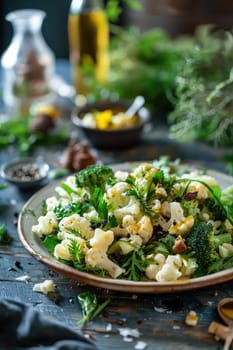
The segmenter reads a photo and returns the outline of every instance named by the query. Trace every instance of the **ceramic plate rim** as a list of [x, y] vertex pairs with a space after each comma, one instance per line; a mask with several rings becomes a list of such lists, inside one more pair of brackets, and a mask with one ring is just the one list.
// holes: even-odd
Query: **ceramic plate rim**
[[[150, 281], [142, 282], [108, 278], [97, 276], [96, 275], [80, 271], [57, 261], [42, 245], [37, 237], [31, 233], [30, 229], [33, 216], [27, 213], [27, 210], [38, 211], [38, 205], [41, 205], [42, 200], [47, 198], [53, 194], [55, 188], [62, 181], [61, 179], [55, 181], [44, 187], [34, 194], [25, 204], [19, 216], [18, 225], [18, 234], [22, 244], [31, 255], [37, 260], [45, 265], [49, 268], [65, 276], [83, 283], [97, 287], [123, 292], [150, 293], [169, 293], [206, 287], [229, 281], [229, 280], [233, 279], [233, 267], [216, 273], [196, 278], [171, 282], [162, 282]], [[208, 174], [213, 175], [218, 181], [223, 188], [228, 186], [233, 183], [233, 179], [231, 176], [218, 171], [209, 169]], [[124, 163], [109, 165], [114, 169], [119, 169], [132, 167], [140, 162], [126, 162]], [[36, 223], [36, 218], [34, 218], [34, 223]]]

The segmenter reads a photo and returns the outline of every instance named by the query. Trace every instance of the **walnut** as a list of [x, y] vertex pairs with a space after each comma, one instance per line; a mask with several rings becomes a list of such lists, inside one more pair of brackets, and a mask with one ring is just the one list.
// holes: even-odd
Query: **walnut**
[[186, 251], [187, 247], [185, 243], [185, 241], [180, 234], [175, 240], [172, 250], [173, 250], [173, 252], [178, 254], [183, 253]]

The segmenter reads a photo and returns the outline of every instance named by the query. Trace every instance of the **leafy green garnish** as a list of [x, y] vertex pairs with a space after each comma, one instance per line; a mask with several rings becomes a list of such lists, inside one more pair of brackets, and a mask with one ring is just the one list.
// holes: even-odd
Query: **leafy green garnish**
[[107, 298], [105, 301], [101, 302], [98, 298], [96, 294], [90, 291], [85, 292], [81, 293], [77, 297], [81, 307], [82, 311], [83, 317], [79, 322], [80, 323], [84, 323], [88, 321], [92, 320], [103, 311], [106, 306], [110, 303], [110, 298]]
[[74, 193], [76, 194], [78, 192], [76, 191], [67, 184], [64, 182], [63, 181], [60, 185], [60, 187], [70, 195]]
[[69, 247], [69, 252], [71, 256], [71, 258], [75, 267], [81, 270], [85, 269], [85, 255], [82, 249], [80, 244], [74, 239], [70, 239], [70, 243], [68, 249]]
[[41, 205], [41, 211], [42, 215], [46, 215], [47, 211], [47, 205], [45, 200], [42, 200]]
[[139, 250], [134, 250], [130, 253], [127, 255], [123, 257], [123, 261], [122, 266], [125, 270], [123, 276], [128, 279], [134, 281], [140, 281], [142, 275], [145, 271], [146, 267], [146, 262], [144, 257], [144, 253], [142, 249], [137, 249]]
[[5, 224], [2, 224], [0, 227], [0, 244], [9, 244], [13, 239], [7, 231], [6, 228]]
[[60, 241], [57, 237], [58, 236], [54, 235], [50, 234], [51, 235], [46, 235], [42, 243], [43, 243], [44, 248], [45, 246], [52, 254], [54, 251], [54, 249], [57, 244], [61, 242]]
[[0, 186], [0, 190], [3, 190], [7, 188], [8, 186], [5, 184], [1, 185]]
[[59, 203], [54, 209], [54, 212], [57, 217], [59, 221], [65, 217], [67, 217], [73, 214], [80, 214], [80, 215], [84, 213], [90, 208], [90, 204], [86, 202], [73, 202], [63, 206]]

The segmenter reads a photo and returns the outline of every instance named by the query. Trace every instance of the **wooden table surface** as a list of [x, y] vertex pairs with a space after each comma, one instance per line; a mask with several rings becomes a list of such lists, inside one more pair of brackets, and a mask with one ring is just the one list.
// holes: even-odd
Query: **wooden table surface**
[[[92, 287], [64, 277], [50, 270], [32, 257], [26, 250], [18, 238], [17, 229], [17, 217], [25, 203], [37, 189], [33, 189], [31, 192], [20, 191], [12, 185], [0, 192], [0, 224], [6, 224], [7, 229], [13, 238], [12, 244], [6, 245], [0, 245], [0, 298], [8, 298], [17, 299], [32, 305], [50, 318], [58, 320], [75, 330], [92, 337], [101, 350], [118, 349], [137, 349], [140, 341], [144, 342], [147, 350], [159, 350], [170, 349], [174, 350], [203, 349], [222, 349], [223, 342], [217, 342], [212, 335], [208, 334], [208, 327], [212, 321], [221, 322], [216, 311], [216, 307], [219, 300], [225, 297], [233, 297], [233, 281], [201, 289], [169, 294], [141, 294], [110, 291]], [[168, 140], [165, 127], [156, 127], [156, 120], [153, 128], [144, 135], [141, 144], [126, 150], [105, 151], [93, 150], [96, 156], [105, 163], [118, 163], [126, 161], [143, 160], [150, 160], [165, 154], [170, 154], [172, 158], [178, 157], [185, 161], [196, 161], [220, 170], [224, 170], [223, 166], [219, 161], [219, 153], [207, 146], [191, 144], [182, 145]], [[77, 298], [79, 292], [92, 290], [102, 298], [110, 297], [111, 301], [103, 313], [82, 327], [78, 322], [82, 316], [81, 310]], [[56, 293], [51, 296], [33, 292], [34, 283], [42, 282], [46, 279], [53, 279], [56, 285]], [[35, 151], [35, 155], [43, 153], [44, 159], [49, 161], [52, 166], [56, 166], [62, 151], [61, 147], [44, 150], [40, 148]], [[140, 333], [139, 338], [135, 338], [130, 342], [126, 342], [120, 333], [121, 328], [137, 329]], [[9, 148], [0, 151], [0, 165], [16, 156], [16, 149]], [[185, 324], [185, 317], [190, 310], [194, 310], [197, 314], [199, 319], [197, 325], [193, 327]], [[17, 277], [28, 275], [30, 279], [26, 282], [17, 280]], [[0, 179], [0, 184], [4, 182]]]

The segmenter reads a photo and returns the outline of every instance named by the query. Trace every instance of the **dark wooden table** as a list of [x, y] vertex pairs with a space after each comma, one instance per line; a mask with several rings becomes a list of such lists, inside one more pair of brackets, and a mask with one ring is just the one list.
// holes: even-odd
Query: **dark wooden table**
[[[94, 340], [101, 350], [118, 349], [134, 349], [138, 341], [146, 342], [146, 350], [183, 349], [222, 349], [222, 342], [217, 342], [212, 335], [208, 334], [208, 327], [212, 321], [221, 322], [216, 311], [216, 307], [219, 300], [225, 297], [233, 297], [233, 281], [197, 290], [168, 294], [141, 294], [110, 291], [92, 287], [64, 277], [52, 271], [37, 261], [25, 250], [17, 235], [17, 217], [25, 203], [37, 189], [33, 189], [29, 192], [19, 190], [10, 184], [7, 189], [0, 192], [0, 224], [6, 224], [7, 229], [13, 238], [12, 244], [6, 245], [0, 245], [0, 298], [8, 298], [17, 299], [32, 305], [50, 318], [59, 320], [73, 329], [92, 336]], [[181, 145], [168, 139], [166, 126], [154, 119], [152, 129], [144, 134], [142, 143], [132, 148], [114, 151], [108, 150], [104, 151], [94, 150], [96, 157], [105, 163], [119, 163], [124, 161], [143, 160], [150, 160], [164, 154], [170, 154], [172, 158], [178, 157], [185, 161], [194, 161], [219, 170], [224, 170], [224, 165], [219, 162], [222, 153], [206, 146], [194, 144]], [[82, 327], [78, 323], [82, 316], [80, 306], [77, 300], [78, 293], [91, 290], [102, 298], [111, 297], [111, 301], [103, 313]], [[35, 150], [35, 155], [40, 154], [53, 166], [57, 165], [63, 148], [44, 149], [41, 147]], [[53, 279], [56, 285], [56, 292], [52, 297], [44, 294], [33, 292], [34, 283], [42, 282], [46, 279]], [[120, 328], [137, 329], [140, 333], [139, 339], [133, 338], [132, 342], [125, 342], [119, 331]], [[16, 156], [17, 150], [13, 148], [0, 150], [0, 165]], [[185, 317], [190, 310], [195, 310], [199, 318], [197, 326], [192, 327], [185, 324]], [[30, 279], [26, 282], [17, 280], [17, 277], [28, 275]]]

